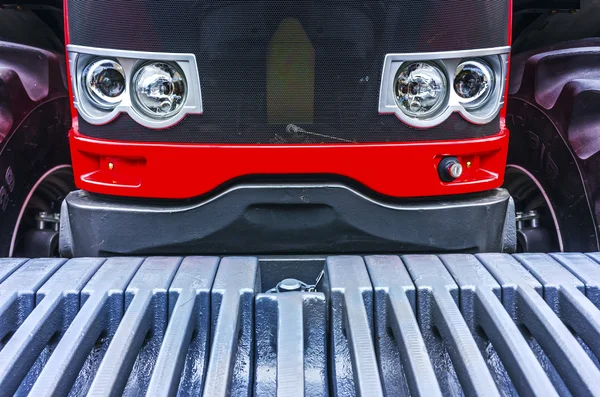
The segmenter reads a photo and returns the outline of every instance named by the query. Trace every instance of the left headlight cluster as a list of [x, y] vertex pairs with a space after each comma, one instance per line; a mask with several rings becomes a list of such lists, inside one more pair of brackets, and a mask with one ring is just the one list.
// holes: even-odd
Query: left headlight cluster
[[202, 114], [202, 100], [198, 72], [194, 54], [176, 54], [146, 53], [115, 50], [97, 49], [70, 45], [68, 47], [75, 105], [81, 117], [91, 124], [100, 125], [110, 122], [121, 113], [127, 113], [139, 123], [149, 128], [166, 128], [179, 122], [187, 113]]
[[495, 49], [454, 52], [411, 54], [388, 54], [385, 61], [380, 90], [379, 111], [382, 114], [392, 113], [407, 124], [419, 128], [427, 128], [435, 126], [443, 122], [454, 112], [460, 112], [465, 119], [475, 124], [485, 124], [495, 119], [503, 105], [503, 99], [507, 70], [509, 47]]

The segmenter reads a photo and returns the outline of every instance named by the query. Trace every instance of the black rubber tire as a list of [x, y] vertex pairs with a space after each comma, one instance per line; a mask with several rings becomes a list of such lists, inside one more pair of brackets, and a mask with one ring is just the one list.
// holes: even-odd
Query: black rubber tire
[[[600, 36], [600, 0], [582, 0], [581, 5], [582, 9], [569, 12], [553, 12], [549, 10], [531, 21], [531, 13], [516, 13], [513, 20], [515, 29], [515, 35], [513, 43], [513, 53], [519, 53], [541, 48], [558, 43], [566, 41], [571, 41]], [[521, 26], [525, 26], [523, 30], [519, 30]]]
[[[69, 166], [70, 158], [68, 143], [68, 133], [71, 123], [70, 109], [66, 79], [64, 54], [34, 48], [0, 41], [0, 257], [8, 256], [14, 230], [26, 200], [35, 185], [48, 171]], [[59, 209], [49, 208], [48, 210], [59, 212]]]
[[[596, 251], [600, 248], [598, 242], [598, 223], [600, 212], [600, 132], [600, 40], [577, 41], [522, 54], [513, 57], [508, 106], [507, 125], [511, 133], [508, 164], [523, 169], [537, 180], [548, 197], [559, 229], [565, 251]], [[508, 173], [505, 185], [515, 197], [518, 210], [527, 210], [535, 208], [519, 208], [520, 196], [527, 193], [516, 191], [517, 180]], [[546, 223], [552, 223], [548, 213]]]

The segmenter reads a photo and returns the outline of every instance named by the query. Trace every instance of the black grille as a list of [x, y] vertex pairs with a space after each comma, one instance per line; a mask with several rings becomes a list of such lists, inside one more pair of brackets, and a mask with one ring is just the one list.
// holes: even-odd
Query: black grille
[[[217, 129], [203, 124], [204, 116], [189, 116], [177, 125], [165, 130], [152, 130], [142, 126], [126, 115], [121, 115], [109, 125], [100, 126], [92, 125], [79, 118], [79, 131], [90, 137], [102, 139], [141, 142], [213, 143], [246, 144], [250, 143], [261, 144], [294, 143], [292, 144], [363, 142], [408, 142], [476, 138], [492, 135], [499, 132], [499, 119], [485, 126], [476, 126], [455, 115], [438, 127], [426, 130], [415, 129], [399, 121], [393, 116], [382, 116], [377, 120], [373, 119], [373, 124], [361, 124], [351, 125], [345, 130], [334, 128], [327, 129], [327, 125], [322, 126], [317, 130], [312, 126], [301, 125], [307, 133], [289, 131], [286, 126], [274, 125], [264, 125], [259, 129], [237, 129], [234, 121], [227, 119], [222, 121]], [[311, 134], [318, 131], [319, 135]]]
[[[154, 132], [138, 125], [124, 115], [117, 121], [98, 128], [81, 122], [80, 133], [98, 138], [126, 140], [231, 143], [264, 143], [381, 142], [471, 138], [494, 134], [500, 129], [497, 121], [486, 127], [474, 126], [456, 117], [426, 133], [409, 128], [392, 116], [382, 116], [377, 113], [380, 78], [385, 54], [459, 50], [505, 46], [508, 42], [508, 0], [344, 1], [291, 1], [287, 0], [237, 1], [167, 1], [131, 0], [126, 2], [69, 0], [71, 44], [126, 50], [191, 53], [196, 54], [202, 88], [204, 116], [190, 116], [169, 131], [169, 135]], [[295, 134], [285, 131], [295, 127]]]

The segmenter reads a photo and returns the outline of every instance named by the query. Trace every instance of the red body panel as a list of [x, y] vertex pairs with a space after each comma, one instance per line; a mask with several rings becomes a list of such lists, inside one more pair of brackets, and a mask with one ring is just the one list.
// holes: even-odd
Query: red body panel
[[[500, 187], [503, 182], [508, 146], [509, 134], [504, 122], [505, 108], [501, 112], [501, 129], [498, 134], [480, 139], [383, 144], [299, 145], [223, 145], [117, 142], [88, 138], [78, 133], [77, 112], [73, 108], [73, 127], [70, 138], [75, 180], [78, 188], [95, 193], [119, 196], [178, 199], [195, 197], [206, 193], [235, 178], [251, 175], [337, 175], [350, 178], [381, 194], [397, 197], [418, 197], [463, 194], [483, 191]], [[437, 170], [438, 163], [444, 156], [456, 156], [466, 170], [459, 179], [451, 183], [445, 183], [440, 180]], [[69, 42], [68, 15], [65, 8], [65, 27], [67, 43]]]
[[[469, 193], [497, 188], [502, 184], [508, 144], [508, 131], [504, 130], [499, 135], [474, 140], [401, 144], [274, 146], [247, 145], [229, 146], [178, 144], [158, 144], [115, 142], [85, 138], [73, 130], [71, 140], [73, 162], [79, 188], [89, 191], [113, 195], [164, 198], [187, 198], [201, 195], [234, 178], [247, 175], [302, 174], [334, 174], [351, 178], [382, 194], [399, 197], [434, 196]], [[460, 180], [450, 183], [440, 182], [436, 166], [443, 156], [457, 156], [466, 168]]]

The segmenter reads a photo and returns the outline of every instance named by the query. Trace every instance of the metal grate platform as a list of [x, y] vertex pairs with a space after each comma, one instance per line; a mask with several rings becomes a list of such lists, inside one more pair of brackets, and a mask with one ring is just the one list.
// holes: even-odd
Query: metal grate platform
[[0, 395], [70, 396], [87, 395], [322, 396], [461, 396], [600, 396], [600, 254], [514, 255], [486, 254], [481, 255], [345, 256], [327, 258], [322, 286], [315, 292], [262, 292], [259, 259], [246, 257], [172, 257], [89, 259], [0, 259]]

